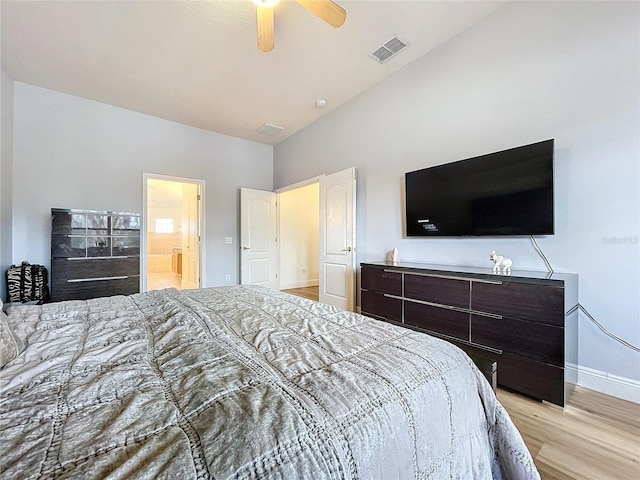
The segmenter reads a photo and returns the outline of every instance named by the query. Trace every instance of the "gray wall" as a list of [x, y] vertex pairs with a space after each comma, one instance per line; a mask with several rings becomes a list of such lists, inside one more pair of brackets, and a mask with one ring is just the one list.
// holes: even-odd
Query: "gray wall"
[[[205, 180], [205, 286], [226, 284], [224, 274], [232, 271], [231, 284], [238, 281], [238, 257], [237, 252], [239, 187], [271, 190], [273, 174], [272, 147], [183, 125], [92, 101], [16, 82], [14, 104], [12, 228], [12, 262], [26, 261], [50, 265], [50, 211], [51, 207], [123, 211], [141, 211], [143, 199], [143, 172]], [[225, 245], [224, 236], [234, 237], [233, 245]]]
[[[640, 345], [640, 111], [639, 4], [635, 2], [515, 2], [492, 15], [274, 148], [274, 186], [278, 188], [321, 174], [356, 165], [358, 173], [357, 261], [382, 260], [393, 247], [398, 247], [401, 260], [489, 267], [490, 250], [512, 257], [516, 269], [546, 270], [528, 237], [503, 239], [403, 239], [403, 189], [405, 172], [555, 137], [556, 235], [537, 239], [555, 269], [580, 274], [580, 301], [606, 328], [636, 345]], [[579, 362], [583, 371], [605, 380], [612, 375], [640, 384], [640, 356], [602, 333], [582, 315], [579, 333]]]
[[13, 109], [14, 81], [2, 70], [0, 79], [1, 103], [0, 130], [1, 134], [0, 143], [0, 296], [4, 301], [6, 294], [6, 282], [4, 273], [11, 264], [12, 237], [11, 233], [12, 211], [12, 176], [13, 154]]

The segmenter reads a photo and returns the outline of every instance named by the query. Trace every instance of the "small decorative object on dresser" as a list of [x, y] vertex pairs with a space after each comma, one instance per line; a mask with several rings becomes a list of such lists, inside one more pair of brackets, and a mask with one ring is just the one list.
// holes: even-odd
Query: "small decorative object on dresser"
[[497, 254], [495, 250], [490, 253], [490, 260], [494, 263], [493, 272], [498, 273], [511, 274], [512, 261], [510, 258], [504, 257]]
[[398, 249], [396, 248], [394, 248], [391, 253], [390, 256], [391, 260], [393, 264], [397, 264], [399, 260], [399, 256]]

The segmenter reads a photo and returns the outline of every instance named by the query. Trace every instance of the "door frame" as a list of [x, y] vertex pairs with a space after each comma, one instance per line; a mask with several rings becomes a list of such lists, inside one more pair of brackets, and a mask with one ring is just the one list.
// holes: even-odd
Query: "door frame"
[[[357, 175], [357, 171], [355, 167], [351, 167], [345, 170], [353, 170], [353, 177], [354, 181], [353, 185], [354, 191], [353, 206], [352, 211], [353, 215], [352, 222], [352, 230], [353, 245], [351, 248], [353, 271], [351, 293], [349, 301], [351, 303], [349, 307], [353, 311], [357, 311], [357, 302], [358, 300], [356, 287], [357, 283], [357, 251], [356, 247], [357, 239], [357, 224], [356, 220], [357, 212], [356, 201]], [[329, 174], [322, 174], [318, 176], [310, 178], [273, 190], [272, 192], [278, 194], [306, 186], [315, 183], [321, 184], [321, 180], [329, 176], [343, 172], [343, 171], [336, 172]], [[276, 228], [278, 243], [276, 248], [277, 258], [277, 268], [278, 275], [276, 284], [278, 291], [281, 287], [280, 270], [280, 264], [281, 260], [280, 249], [280, 203], [276, 200]], [[322, 253], [320, 251], [318, 257], [318, 262], [320, 262]], [[240, 208], [240, 222], [242, 222], [242, 213]], [[322, 280], [320, 286], [322, 288]]]
[[[358, 253], [356, 248], [357, 240], [357, 205], [356, 201], [357, 175], [357, 171], [356, 167], [349, 167], [348, 169], [321, 175], [303, 180], [296, 183], [279, 188], [274, 191], [278, 194], [303, 187], [314, 183], [318, 183], [321, 191], [322, 187], [322, 181], [327, 177], [348, 170], [353, 169], [354, 182], [353, 186], [354, 190], [353, 205], [352, 231], [353, 244], [351, 248], [353, 274], [351, 278], [352, 282], [351, 288], [347, 287], [351, 293], [348, 302], [352, 311], [357, 311], [358, 295], [357, 288], [357, 257]], [[318, 260], [319, 264], [320, 288], [323, 288], [322, 273], [322, 252], [318, 251]], [[279, 208], [280, 204], [278, 201], [277, 231], [278, 233], [278, 238], [280, 238], [280, 213]], [[281, 259], [279, 254], [278, 261], [278, 269], [280, 269], [280, 263]], [[319, 247], [322, 248], [322, 240], [320, 238]], [[322, 197], [322, 192], [319, 190], [319, 196]], [[280, 255], [280, 246], [278, 246], [278, 252]], [[321, 212], [322, 205], [319, 206]], [[318, 222], [322, 223], [321, 218]], [[319, 234], [322, 235], [322, 230]], [[277, 287], [280, 288], [280, 283]]]
[[148, 201], [147, 196], [148, 180], [160, 180], [181, 183], [189, 183], [199, 185], [201, 198], [200, 200], [199, 219], [200, 226], [199, 277], [198, 288], [202, 288], [206, 284], [205, 279], [205, 270], [203, 267], [206, 263], [205, 232], [206, 234], [205, 221], [206, 217], [205, 212], [206, 205], [205, 198], [205, 180], [149, 173], [143, 172], [143, 205], [141, 215], [140, 258], [140, 291], [143, 292], [147, 291], [147, 235], [148, 227], [147, 223], [148, 211]]
[[[322, 174], [315, 177], [310, 178], [273, 190], [278, 196], [277, 204], [276, 229], [278, 241], [277, 251], [278, 255], [277, 261], [278, 269], [278, 290], [281, 290], [281, 271], [280, 264], [282, 257], [281, 228], [281, 204], [279, 198], [279, 194], [295, 190], [314, 184], [320, 184], [320, 180], [327, 174]], [[316, 260], [319, 264], [320, 258], [320, 252], [318, 252], [318, 256]], [[319, 219], [317, 223], [321, 223]]]
[[274, 191], [277, 194], [283, 193], [288, 191], [293, 190], [307, 186], [315, 183], [319, 183], [321, 178], [325, 177], [327, 174], [323, 174], [289, 185], [279, 188]]

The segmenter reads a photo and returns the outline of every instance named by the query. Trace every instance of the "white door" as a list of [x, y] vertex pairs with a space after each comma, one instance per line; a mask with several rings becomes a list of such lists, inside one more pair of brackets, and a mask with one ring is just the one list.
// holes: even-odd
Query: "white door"
[[355, 201], [356, 190], [355, 167], [323, 177], [320, 180], [320, 247], [319, 296], [320, 302], [330, 304], [344, 309], [353, 311], [355, 304]]
[[200, 288], [200, 283], [199, 261], [200, 255], [200, 244], [199, 217], [201, 197], [198, 185], [185, 183], [183, 186], [183, 221], [185, 224], [183, 230], [182, 267], [182, 288], [187, 289]]
[[241, 197], [240, 259], [241, 267], [240, 284], [259, 284], [274, 289], [278, 288], [277, 284], [276, 221], [276, 200], [277, 196], [274, 192], [270, 192], [241, 188]]

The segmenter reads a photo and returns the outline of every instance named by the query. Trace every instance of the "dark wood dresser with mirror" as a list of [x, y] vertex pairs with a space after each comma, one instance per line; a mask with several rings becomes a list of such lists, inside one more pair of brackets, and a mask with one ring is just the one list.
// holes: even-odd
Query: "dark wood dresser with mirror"
[[511, 275], [492, 274], [492, 269], [409, 263], [374, 262], [361, 264], [361, 312], [365, 315], [429, 333], [447, 340], [463, 349], [472, 357], [487, 359], [497, 362], [497, 383], [502, 386], [557, 405], [564, 406], [568, 395], [577, 381], [577, 310], [566, 316], [578, 303], [578, 276], [574, 274], [513, 271]]
[[77, 300], [108, 296], [133, 294], [140, 292], [140, 213], [64, 209], [52, 208], [51, 255], [51, 293], [52, 301]]

